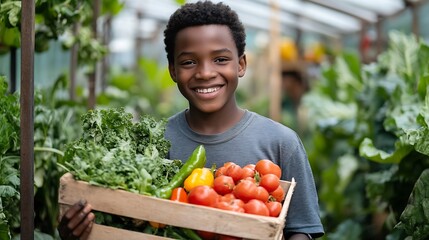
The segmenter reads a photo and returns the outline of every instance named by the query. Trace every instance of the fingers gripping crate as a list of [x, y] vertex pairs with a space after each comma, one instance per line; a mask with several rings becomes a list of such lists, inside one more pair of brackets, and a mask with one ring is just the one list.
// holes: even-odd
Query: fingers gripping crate
[[[68, 208], [81, 199], [85, 199], [92, 205], [93, 210], [141, 220], [152, 221], [174, 226], [240, 237], [247, 239], [282, 239], [285, 220], [291, 199], [296, 183], [293, 178], [291, 182], [287, 181], [281, 181], [281, 184], [285, 191], [285, 197], [282, 209], [279, 217], [267, 217], [250, 214], [228, 211], [202, 206], [178, 202], [142, 195], [121, 190], [114, 190], [102, 187], [91, 185], [86, 182], [80, 181], [76, 181], [70, 173], [65, 173], [60, 180], [59, 195], [60, 213], [61, 217]], [[93, 228], [89, 237], [90, 240], [111, 240], [124, 239], [131, 240], [138, 239], [155, 240], [168, 238], [153, 235], [111, 227], [98, 224], [94, 224]]]

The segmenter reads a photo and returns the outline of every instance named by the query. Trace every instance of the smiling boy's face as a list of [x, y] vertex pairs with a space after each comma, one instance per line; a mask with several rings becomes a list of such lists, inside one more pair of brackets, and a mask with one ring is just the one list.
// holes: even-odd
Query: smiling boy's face
[[238, 78], [245, 75], [246, 63], [245, 55], [239, 58], [236, 46], [229, 28], [223, 25], [201, 25], [203, 26], [188, 27], [178, 32], [175, 43], [174, 62], [169, 67], [171, 77], [176, 82], [181, 93], [189, 102], [191, 110], [195, 110], [207, 113], [211, 113], [235, 107], [235, 100], [234, 93], [238, 85]]

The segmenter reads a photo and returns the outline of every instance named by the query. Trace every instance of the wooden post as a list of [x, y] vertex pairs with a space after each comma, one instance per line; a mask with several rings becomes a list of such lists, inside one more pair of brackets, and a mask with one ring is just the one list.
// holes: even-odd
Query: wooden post
[[142, 51], [144, 43], [144, 41], [142, 31], [142, 21], [144, 17], [143, 13], [141, 11], [137, 11], [136, 15], [137, 19], [137, 23], [135, 32], [137, 33], [135, 39], [135, 45], [134, 66], [134, 73], [136, 77], [137, 81], [137, 84], [140, 85], [143, 81], [143, 76], [145, 76], [141, 73], [140, 66], [139, 62], [142, 57]]
[[383, 20], [381, 16], [379, 16], [377, 17], [376, 28], [376, 33], [377, 31], [376, 38], [376, 42], [377, 56], [382, 53], [383, 49], [384, 42], [383, 44], [384, 39], [383, 35], [382, 22]]
[[300, 60], [300, 61], [304, 59], [304, 54], [303, 37], [303, 33], [302, 29], [298, 28], [296, 28], [296, 38], [295, 40], [298, 51], [298, 60]]
[[[90, 73], [89, 80], [89, 91], [88, 108], [90, 109], [94, 109], [96, 104], [96, 90], [97, 68], [97, 63], [93, 63], [94, 65], [93, 71], [94, 72]], [[95, 40], [96, 39], [98, 38], [98, 28], [97, 24], [98, 18], [100, 14], [101, 2], [100, 0], [94, 0], [93, 3], [93, 17], [92, 28]]]
[[360, 40], [360, 44], [359, 48], [360, 52], [360, 56], [363, 63], [367, 63], [369, 62], [368, 49], [366, 45], [368, 40], [367, 39], [368, 23], [365, 21], [361, 20]]
[[275, 121], [281, 121], [281, 75], [279, 47], [280, 31], [280, 20], [279, 22], [280, 9], [278, 4], [276, 0], [270, 0], [270, 4], [272, 12], [270, 22], [271, 20], [270, 37], [269, 60], [269, 73], [270, 93], [269, 91], [270, 99], [269, 114], [271, 119]]
[[34, 239], [34, 56], [35, 34], [35, 26], [34, 22], [35, 12], [35, 5], [34, 0], [22, 0], [21, 21], [21, 83], [20, 104], [21, 108], [20, 125], [21, 132], [20, 155], [20, 206], [21, 228], [21, 239]]
[[[109, 69], [109, 60], [108, 56], [104, 56], [102, 60], [102, 64], [100, 73], [101, 89], [102, 92], [106, 92], [105, 91], [107, 87], [107, 77]], [[109, 45], [111, 32], [112, 24], [112, 17], [110, 14], [106, 19], [103, 25], [103, 34], [102, 38], [103, 40], [103, 44], [107, 46]]]
[[[79, 46], [76, 42], [71, 48], [70, 53], [71, 53], [70, 60], [70, 79], [69, 94], [70, 100], [74, 101], [76, 97], [75, 95], [76, 83], [76, 74], [78, 67], [78, 50]], [[73, 26], [73, 33], [75, 37], [78, 32], [79, 28], [79, 23], [75, 23]]]
[[410, 9], [412, 13], [412, 28], [413, 32], [417, 39], [420, 37], [420, 33], [419, 18], [419, 12], [418, 5], [413, 3], [411, 3]]
[[[92, 72], [88, 75], [88, 82], [89, 80], [88, 86], [89, 90], [88, 103], [88, 109], [94, 109], [96, 104], [96, 88], [97, 68], [97, 63], [94, 63], [94, 68]], [[93, 30], [94, 38], [98, 37], [97, 31], [98, 31], [97, 25], [97, 21], [99, 16], [100, 10], [100, 0], [93, 0], [93, 17], [92, 28]]]

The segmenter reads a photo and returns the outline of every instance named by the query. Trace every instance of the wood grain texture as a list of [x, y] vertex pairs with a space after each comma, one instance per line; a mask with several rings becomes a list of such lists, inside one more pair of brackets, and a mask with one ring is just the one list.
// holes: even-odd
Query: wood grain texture
[[[62, 206], [62, 213], [67, 205], [72, 205], [81, 199], [85, 199], [92, 205], [94, 210], [132, 218], [163, 223], [174, 226], [219, 233], [229, 235], [242, 237], [248, 239], [281, 239], [285, 222], [286, 215], [296, 182], [292, 178], [292, 182], [282, 181], [281, 184], [287, 194], [279, 217], [274, 218], [222, 210], [208, 207], [176, 202], [138, 194], [120, 190], [114, 190], [91, 185], [86, 182], [74, 180], [70, 173], [66, 173], [60, 178], [59, 198], [59, 202]], [[97, 226], [92, 232], [90, 239], [138, 239], [131, 237], [123, 238], [123, 232], [128, 230], [113, 231], [116, 229]], [[102, 234], [101, 231], [106, 235], [100, 236], [92, 237], [93, 234]], [[139, 239], [149, 239], [146, 237], [141, 237]]]

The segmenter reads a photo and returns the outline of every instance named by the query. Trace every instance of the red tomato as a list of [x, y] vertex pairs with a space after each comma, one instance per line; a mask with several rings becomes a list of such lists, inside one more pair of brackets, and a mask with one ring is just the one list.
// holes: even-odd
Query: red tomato
[[250, 201], [248, 200], [253, 199], [256, 194], [257, 188], [256, 184], [249, 180], [241, 180], [236, 186], [233, 191], [234, 196], [244, 201], [245, 202]]
[[216, 240], [241, 240], [244, 238], [239, 237], [224, 235], [219, 235], [218, 239]]
[[211, 207], [215, 207], [217, 201], [219, 196], [214, 189], [208, 186], [205, 185], [201, 185], [194, 188], [189, 192], [188, 197], [188, 202], [192, 204], [207, 206]]
[[170, 200], [174, 201], [178, 201], [180, 202], [187, 203], [188, 201], [187, 197], [188, 199], [187, 193], [185, 189], [181, 187], [180, 187], [173, 189], [172, 196], [171, 194]]
[[229, 201], [219, 201], [216, 206], [216, 208], [230, 211], [241, 212], [245, 213], [243, 206], [244, 206], [244, 202], [240, 199], [233, 199]]
[[262, 159], [257, 162], [255, 166], [255, 170], [262, 176], [269, 173], [274, 174], [278, 177], [281, 178], [281, 170], [279, 166], [273, 162], [269, 160], [265, 159]]
[[236, 183], [240, 180], [241, 180], [242, 173], [242, 169], [239, 165], [235, 164], [230, 164], [232, 165], [228, 166], [225, 172], [225, 175], [232, 177], [235, 183]]
[[241, 180], [240, 181], [244, 180], [248, 180], [256, 184], [256, 179], [253, 177], [247, 177], [245, 178], [244, 178]]
[[255, 164], [248, 164], [242, 168], [249, 168], [253, 170], [255, 170]]
[[214, 179], [214, 183], [213, 188], [218, 194], [223, 195], [230, 193], [231, 193], [235, 185], [233, 178], [229, 176], [225, 175], [220, 175], [222, 176], [219, 176]]
[[263, 202], [267, 202], [269, 198], [269, 194], [267, 190], [264, 188], [260, 186], [257, 186], [256, 188], [256, 192], [254, 198], [255, 199], [261, 200]]
[[236, 198], [233, 193], [230, 193], [226, 194], [222, 196], [219, 197], [219, 201], [226, 201], [226, 202], [236, 199]]
[[217, 169], [216, 169], [215, 173], [215, 177], [222, 176], [220, 175], [225, 175], [226, 167], [223, 166], [221, 167]]
[[249, 177], [253, 178], [255, 174], [255, 170], [250, 168], [251, 167], [244, 167], [243, 169], [242, 167], [242, 172], [241, 179], [245, 179], [245, 178]]
[[212, 240], [216, 239], [217, 235], [216, 233], [210, 232], [199, 230], [197, 230], [196, 233], [204, 240]]
[[233, 162], [229, 161], [230, 162], [225, 162], [223, 166], [223, 168], [224, 166], [226, 170], [229, 166], [234, 165], [238, 165]]
[[270, 215], [268, 207], [265, 204], [265, 203], [257, 199], [252, 199], [243, 205], [245, 206], [243, 207], [246, 213], [252, 214], [265, 216], [269, 216]]
[[272, 174], [265, 174], [260, 178], [259, 185], [260, 186], [264, 187], [268, 192], [271, 192], [277, 189], [277, 188], [280, 184], [280, 180], [276, 175]]
[[279, 202], [267, 202], [265, 203], [269, 211], [271, 217], [278, 217], [282, 209], [282, 204]]
[[270, 193], [271, 196], [278, 202], [282, 202], [285, 196], [285, 192], [283, 188], [280, 185], [277, 189], [271, 192]]

